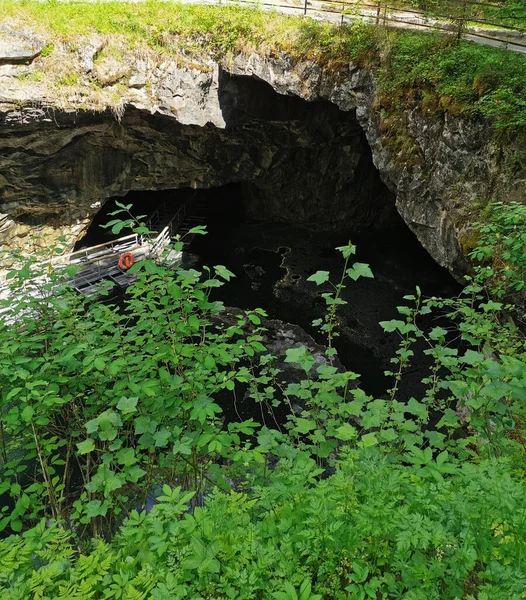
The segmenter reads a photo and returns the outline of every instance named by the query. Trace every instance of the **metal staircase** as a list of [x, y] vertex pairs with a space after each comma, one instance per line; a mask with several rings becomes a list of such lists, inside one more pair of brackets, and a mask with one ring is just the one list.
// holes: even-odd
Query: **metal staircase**
[[191, 210], [187, 211], [184, 218], [177, 229], [177, 233], [182, 239], [185, 251], [189, 249], [194, 239], [196, 234], [190, 233], [191, 229], [197, 226], [202, 225], [206, 222], [207, 217], [210, 210], [210, 202], [206, 200], [202, 200], [191, 204]]
[[[149, 258], [161, 263], [176, 264], [182, 260], [182, 253], [167, 248], [175, 234], [181, 237], [186, 249], [190, 246], [195, 234], [189, 233], [193, 227], [204, 224], [209, 208], [209, 203], [205, 201], [195, 203], [185, 202], [174, 212], [172, 203], [164, 203], [148, 218], [147, 227], [152, 233], [148, 235], [131, 234], [115, 240], [56, 257], [33, 265], [35, 276], [24, 283], [16, 292], [12, 292], [8, 283], [0, 283], [0, 299], [9, 299], [13, 307], [18, 305], [17, 299], [29, 296], [36, 297], [47, 297], [55, 291], [49, 288], [50, 272], [64, 272], [62, 282], [66, 282], [80, 293], [89, 296], [99, 295], [103, 289], [114, 287], [126, 288], [136, 277], [119, 267], [119, 257], [126, 252], [132, 252], [135, 262]], [[0, 308], [0, 318], [7, 322], [16, 322], [16, 316], [10, 307]], [[72, 276], [67, 272], [71, 266], [79, 266]]]

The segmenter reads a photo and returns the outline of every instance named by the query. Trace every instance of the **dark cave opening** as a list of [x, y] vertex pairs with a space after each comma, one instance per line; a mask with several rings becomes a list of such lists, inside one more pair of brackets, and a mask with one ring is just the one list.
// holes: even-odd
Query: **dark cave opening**
[[[243, 186], [239, 183], [232, 183], [217, 188], [197, 189], [189, 188], [173, 189], [157, 191], [132, 191], [122, 197], [113, 197], [108, 199], [97, 213], [83, 237], [76, 242], [75, 250], [108, 242], [129, 234], [132, 230], [125, 228], [117, 234], [112, 233], [111, 228], [103, 227], [113, 219], [127, 219], [131, 216], [139, 222], [147, 222], [152, 215], [160, 209], [166, 209], [166, 218], [170, 217], [184, 204], [188, 207], [190, 215], [197, 205], [205, 212], [205, 219], [214, 222], [223, 218], [221, 214], [230, 215], [229, 222], [235, 214], [235, 220], [243, 219]], [[131, 205], [130, 209], [117, 215], [110, 215], [119, 209], [118, 204], [127, 206]]]
[[[335, 249], [351, 240], [358, 248], [355, 260], [369, 264], [376, 278], [350, 282], [345, 292], [347, 304], [340, 317], [341, 335], [336, 344], [343, 365], [360, 374], [364, 388], [372, 395], [382, 394], [389, 386], [384, 375], [397, 348], [397, 336], [384, 334], [378, 322], [398, 317], [397, 307], [405, 303], [403, 296], [414, 293], [416, 285], [428, 296], [452, 296], [461, 288], [446, 270], [436, 264], [396, 211], [394, 195], [383, 182], [373, 160], [371, 149], [353, 111], [343, 112], [330, 102], [308, 102], [294, 96], [280, 95], [262, 81], [222, 73], [219, 96], [226, 128], [182, 126], [176, 133], [164, 117], [153, 117], [150, 126], [155, 134], [171, 134], [177, 157], [161, 174], [156, 166], [161, 160], [148, 160], [149, 172], [141, 177], [143, 186], [150, 180], [153, 188], [170, 175], [171, 185], [162, 184], [163, 190], [133, 191], [106, 201], [77, 247], [96, 245], [116, 237], [99, 226], [111, 219], [117, 203], [132, 205], [130, 213], [147, 217], [164, 206], [173, 215], [183, 203], [191, 212], [200, 212], [209, 234], [195, 237], [185, 249], [185, 263], [198, 267], [223, 264], [236, 274], [236, 279], [213, 293], [227, 305], [244, 309], [262, 308], [273, 318], [300, 326], [322, 344], [324, 340], [311, 322], [324, 314], [325, 306], [321, 290], [305, 280], [317, 270], [329, 270], [332, 279], [338, 281], [344, 261]], [[408, 397], [419, 393], [418, 386], [426, 367], [424, 359], [409, 377], [405, 392]], [[162, 151], [169, 147], [164, 137]]]
[[[415, 294], [416, 285], [420, 288], [424, 297], [452, 297], [460, 292], [461, 287], [446, 269], [437, 265], [397, 213], [381, 228], [371, 228], [358, 233], [352, 231], [318, 232], [288, 224], [251, 222], [227, 211], [222, 211], [208, 220], [208, 235], [197, 237], [191, 252], [199, 257], [199, 265], [225, 264], [237, 277], [217, 292], [225, 305], [248, 309], [261, 307], [273, 318], [299, 326], [312, 336], [316, 342], [323, 344], [326, 340], [312, 324], [313, 320], [323, 317], [326, 308], [322, 293], [327, 290], [305, 280], [317, 270], [329, 271], [332, 281], [338, 281], [342, 273], [343, 258], [335, 248], [346, 245], [349, 240], [358, 248], [353, 260], [369, 264], [375, 278], [348, 282], [343, 297], [348, 303], [340, 312], [339, 325], [340, 336], [335, 343], [342, 365], [360, 374], [363, 387], [369, 394], [380, 397], [389, 386], [389, 380], [384, 375], [398, 346], [399, 339], [396, 334], [385, 334], [378, 322], [401, 317], [396, 307], [409, 304], [403, 296]], [[427, 368], [427, 358], [420, 353], [411, 372], [405, 375], [402, 393], [408, 398], [421, 392], [421, 380]], [[421, 324], [429, 325], [434, 316]]]
[[[112, 234], [99, 228], [116, 208], [115, 201], [131, 205], [134, 215], [150, 215], [163, 204], [170, 204], [174, 213], [182, 203], [205, 205], [210, 213], [230, 213], [225, 219], [231, 221], [235, 212], [248, 221], [266, 223], [283, 222], [314, 230], [355, 232], [388, 226], [391, 219], [396, 218], [395, 197], [382, 180], [373, 162], [371, 149], [354, 111], [343, 111], [328, 101], [310, 102], [293, 95], [279, 94], [268, 83], [246, 76], [236, 76], [220, 71], [218, 101], [225, 127], [181, 125], [163, 115], [145, 116], [131, 112], [123, 117], [123, 129], [138, 127], [136, 137], [129, 138], [135, 150], [132, 156], [120, 154], [123, 144], [119, 139], [118, 150], [110, 144], [101, 148], [109, 160], [103, 160], [104, 168], [96, 171], [105, 180], [106, 200], [77, 248], [110, 240]], [[128, 174], [129, 188], [133, 189], [139, 181], [143, 189], [122, 194], [114, 182], [123, 180], [123, 171]], [[148, 180], [153, 183], [148, 191]]]
[[[364, 390], [373, 395], [379, 395], [389, 387], [383, 372], [389, 369], [389, 361], [396, 350], [398, 340], [394, 334], [384, 334], [378, 322], [399, 317], [396, 307], [405, 304], [403, 296], [415, 293], [415, 287], [419, 285], [424, 296], [452, 296], [460, 291], [460, 286], [445, 269], [436, 264], [395, 211], [379, 226], [372, 226], [357, 233], [348, 227], [342, 231], [318, 231], [289, 223], [257, 222], [246, 211], [246, 184], [235, 183], [215, 188], [132, 192], [123, 197], [108, 200], [79, 245], [95, 245], [111, 239], [112, 234], [99, 226], [107, 221], [117, 202], [133, 205], [130, 210], [134, 216], [148, 215], [166, 203], [174, 210], [184, 202], [192, 206], [206, 206], [207, 235], [195, 237], [191, 247], [185, 248], [184, 262], [197, 268], [222, 264], [235, 273], [236, 278], [213, 294], [227, 305], [244, 309], [263, 308], [271, 317], [300, 326], [322, 344], [324, 339], [311, 322], [322, 316], [326, 307], [319, 288], [305, 280], [317, 270], [328, 270], [333, 280], [339, 279], [343, 263], [342, 257], [335, 249], [351, 240], [357, 247], [356, 261], [370, 264], [375, 279], [362, 279], [348, 284], [345, 295], [348, 304], [341, 312], [340, 324], [341, 334], [336, 343], [341, 362], [348, 368], [360, 374]], [[409, 397], [419, 393], [418, 386], [427, 365], [423, 359], [406, 378], [404, 393]]]

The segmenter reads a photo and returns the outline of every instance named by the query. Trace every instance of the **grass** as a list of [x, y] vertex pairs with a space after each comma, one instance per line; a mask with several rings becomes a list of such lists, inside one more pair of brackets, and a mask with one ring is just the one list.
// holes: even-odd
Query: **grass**
[[214, 51], [219, 52], [238, 45], [246, 35], [246, 42], [260, 42], [265, 39], [286, 36], [287, 30], [292, 32], [297, 28], [285, 19], [256, 10], [238, 8], [234, 6], [222, 8], [150, 1], [137, 4], [115, 3], [93, 3], [73, 2], [69, 3], [18, 1], [6, 0], [0, 4], [0, 18], [19, 21], [36, 27], [40, 31], [55, 36], [62, 41], [70, 41], [82, 36], [98, 33], [103, 35], [124, 37], [131, 45], [141, 44], [168, 52], [167, 39], [180, 36], [180, 46], [192, 46], [192, 39], [197, 38], [210, 43]]
[[393, 31], [359, 23], [349, 26], [340, 26], [238, 6], [214, 7], [150, 1], [137, 4], [115, 3], [68, 3], [3, 0], [0, 4], [0, 21], [27, 26], [39, 33], [46, 41], [46, 56], [40, 59], [41, 67], [50, 79], [56, 67], [56, 81], [73, 81], [71, 70], [76, 68], [66, 55], [86, 39], [96, 34], [104, 38], [105, 54], [121, 55], [123, 61], [133, 61], [138, 52], [152, 52], [159, 56], [170, 55], [192, 60], [209, 57], [226, 62], [231, 55], [256, 51], [265, 56], [285, 53], [296, 59], [310, 59], [323, 65], [325, 69], [337, 73], [351, 63], [374, 70], [379, 83], [377, 104], [388, 115], [419, 104], [427, 110], [490, 118], [497, 128], [508, 129], [526, 126], [526, 57], [506, 51], [454, 40], [435, 34]]

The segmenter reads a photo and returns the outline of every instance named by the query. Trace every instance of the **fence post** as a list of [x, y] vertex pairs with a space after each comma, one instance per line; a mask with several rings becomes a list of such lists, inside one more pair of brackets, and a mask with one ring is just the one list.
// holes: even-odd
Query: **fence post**
[[466, 26], [468, 19], [467, 0], [462, 0], [460, 11], [457, 13], [457, 17], [456, 21], [457, 25], [457, 41], [460, 41], [462, 39]]
[[304, 16], [308, 15], [307, 14], [307, 4], [308, 0], [305, 0], [304, 3]]

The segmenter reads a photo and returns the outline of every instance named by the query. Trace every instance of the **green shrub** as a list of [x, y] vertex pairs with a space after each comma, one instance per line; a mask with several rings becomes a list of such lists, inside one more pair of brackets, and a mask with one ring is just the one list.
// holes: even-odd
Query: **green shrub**
[[[20, 304], [13, 306], [13, 299], [2, 302], [18, 318], [12, 326], [0, 325], [1, 433], [0, 437], [1, 469], [0, 493], [10, 492], [15, 507], [3, 506], [0, 527], [18, 531], [43, 515], [73, 521], [99, 534], [101, 521], [110, 535], [113, 521], [131, 496], [143, 503], [150, 487], [160, 477], [167, 483], [190, 479], [195, 490], [203, 483], [205, 466], [212, 457], [218, 461], [215, 477], [221, 485], [220, 461], [245, 446], [240, 437], [249, 435], [257, 425], [252, 420], [223, 427], [222, 410], [215, 399], [222, 394], [234, 394], [235, 385], [250, 382], [252, 358], [264, 350], [258, 328], [262, 311], [249, 311], [230, 326], [218, 329], [213, 320], [223, 310], [220, 302], [210, 301], [209, 292], [233, 276], [224, 266], [218, 266], [203, 279], [196, 270], [170, 269], [148, 262], [136, 264], [138, 279], [130, 288], [123, 307], [99, 302], [88, 303], [70, 290], [56, 290], [57, 281], [47, 281], [37, 297], [24, 293], [24, 287], [12, 290]], [[30, 267], [9, 274], [23, 286]]]
[[511, 202], [507, 204], [500, 202], [490, 203], [487, 212], [487, 222], [482, 222], [474, 225], [479, 233], [478, 245], [470, 255], [474, 259], [483, 265], [478, 268], [478, 277], [491, 287], [493, 293], [500, 297], [509, 294], [520, 293], [524, 291], [526, 284], [526, 205], [518, 202]]
[[471, 116], [481, 115], [491, 120], [500, 130], [526, 126], [526, 57], [502, 50], [496, 50], [470, 43], [458, 43], [437, 35], [425, 35], [406, 32], [395, 36], [389, 60], [386, 67], [381, 71], [380, 92], [391, 97], [390, 103], [397, 99], [400, 107], [404, 107], [409, 97], [414, 98], [421, 92], [435, 95], [434, 111], [439, 107], [444, 111]]
[[[261, 311], [250, 311], [226, 327], [213, 320], [223, 309], [208, 293], [233, 275], [221, 265], [201, 273], [143, 262], [134, 267], [138, 277], [123, 308], [81, 301], [65, 288], [58, 296], [51, 281], [43, 298], [21, 297], [17, 322], [0, 330], [2, 399], [0, 448], [1, 490], [12, 498], [3, 509], [2, 527], [13, 533], [0, 542], [0, 588], [3, 598], [259, 598], [320, 600], [324, 598], [520, 599], [524, 584], [526, 509], [520, 445], [510, 437], [525, 414], [526, 378], [524, 339], [517, 330], [499, 328], [500, 303], [483, 298], [481, 287], [472, 283], [465, 298], [423, 301], [418, 289], [411, 306], [398, 307], [402, 318], [381, 323], [385, 330], [400, 335], [400, 347], [393, 359], [393, 388], [377, 400], [349, 385], [357, 376], [331, 367], [340, 293], [349, 281], [373, 275], [366, 264], [349, 262], [356, 249], [352, 244], [339, 248], [346, 262], [339, 283], [331, 285], [328, 272], [320, 271], [308, 278], [326, 290], [327, 317], [316, 324], [329, 338], [328, 363], [313, 370], [314, 358], [303, 348], [288, 349], [287, 359], [305, 371], [302, 382], [278, 386], [279, 374], [260, 341]], [[280, 432], [250, 421], [222, 422], [218, 396], [239, 384], [249, 384], [254, 400], [276, 405], [278, 388], [293, 409]], [[415, 341], [424, 340], [432, 359], [423, 398], [400, 402], [398, 384], [411, 363]], [[449, 347], [444, 328], [420, 329], [418, 317], [437, 309], [448, 311], [469, 350]], [[11, 273], [13, 280], [23, 286], [31, 265]], [[111, 225], [116, 232], [131, 222], [114, 220]]]
[[[308, 598], [400, 598], [450, 600], [457, 598], [520, 600], [526, 581], [522, 565], [526, 548], [526, 499], [524, 485], [511, 479], [506, 462], [489, 462], [454, 467], [446, 479], [432, 477], [417, 463], [411, 466], [395, 462], [378, 448], [346, 453], [333, 476], [316, 481], [316, 465], [299, 458], [283, 462], [269, 477], [264, 487], [255, 487], [251, 493], [212, 494], [203, 507], [190, 514], [182, 491], [167, 487], [150, 514], [132, 512], [112, 542], [92, 541], [90, 548], [79, 554], [75, 534], [44, 522], [22, 536], [12, 536], [0, 542], [0, 588], [4, 599], [37, 597], [60, 598], [136, 598], [169, 599], [218, 598], [287, 598]], [[444, 467], [449, 461], [437, 457], [433, 464]]]
[[[483, 265], [458, 299], [424, 299], [418, 288], [398, 310], [401, 316], [380, 325], [401, 340], [391, 366], [392, 386], [376, 399], [355, 385], [358, 375], [333, 366], [338, 307], [345, 303], [341, 290], [360, 277], [373, 277], [368, 265], [350, 261], [356, 248], [351, 244], [338, 248], [345, 262], [340, 280], [333, 284], [326, 270], [310, 276], [326, 303], [326, 317], [314, 323], [327, 338], [325, 364], [318, 364], [304, 347], [287, 349], [286, 360], [304, 372], [300, 382], [285, 384], [263, 344], [263, 311], [256, 309], [222, 322], [223, 307], [210, 294], [234, 275], [223, 266], [197, 270], [165, 267], [147, 260], [132, 267], [137, 277], [121, 306], [79, 298], [60, 278], [48, 277], [46, 268], [34, 280], [35, 258], [9, 274], [15, 295], [0, 305], [16, 317], [12, 323], [0, 322], [0, 491], [7, 499], [1, 509], [0, 580], [1, 598], [121, 598], [126, 599], [219, 598], [305, 600], [370, 598], [517, 600], [523, 597], [526, 520], [523, 425], [526, 421], [526, 348], [522, 331], [507, 316], [518, 308], [501, 300], [523, 292], [526, 273], [525, 206], [515, 203], [490, 206], [473, 256]], [[396, 34], [379, 76], [381, 89], [401, 104], [409, 87], [456, 100], [456, 111], [492, 110], [497, 95], [524, 88], [521, 78], [504, 82], [505, 67], [491, 51], [410, 34]], [[305, 24], [302, 50], [338, 63], [344, 50], [365, 61], [380, 40], [365, 27], [338, 30]], [[185, 24], [170, 23], [173, 35], [204, 25], [217, 53], [238, 49], [239, 35], [257, 41], [249, 14], [219, 27], [204, 7], [186, 12]], [[275, 430], [249, 419], [226, 419], [221, 404], [239, 392], [257, 408], [290, 407], [288, 417]], [[420, 398], [401, 399], [400, 383], [411, 368], [419, 343], [430, 360]], [[103, 8], [132, 36], [151, 35], [153, 30], [122, 8], [108, 5]], [[421, 327], [421, 317], [436, 312], [449, 316], [448, 326]], [[158, 18], [157, 4], [138, 7], [140, 18]], [[79, 22], [86, 26], [95, 9], [83, 5]], [[116, 233], [132, 223], [117, 219], [109, 224]], [[24, 293], [28, 286], [38, 286], [38, 297]]]

